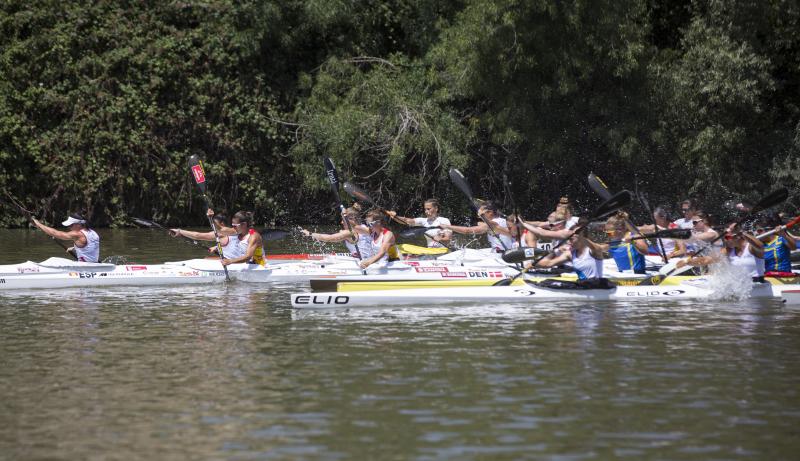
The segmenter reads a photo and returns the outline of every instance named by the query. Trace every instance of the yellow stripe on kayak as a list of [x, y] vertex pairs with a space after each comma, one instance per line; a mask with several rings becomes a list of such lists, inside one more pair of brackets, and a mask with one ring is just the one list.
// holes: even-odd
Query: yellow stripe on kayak
[[449, 248], [431, 248], [408, 244], [398, 244], [397, 246], [402, 254], [419, 255], [441, 255], [445, 254], [449, 252]]

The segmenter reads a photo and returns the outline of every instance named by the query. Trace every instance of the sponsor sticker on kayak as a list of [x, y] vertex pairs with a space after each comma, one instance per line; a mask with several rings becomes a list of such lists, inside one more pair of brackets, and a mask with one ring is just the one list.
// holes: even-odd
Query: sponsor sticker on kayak
[[147, 266], [143, 265], [134, 265], [132, 266], [128, 265], [130, 266], [125, 266], [127, 271], [138, 271], [147, 270]]
[[416, 272], [421, 273], [442, 272], [447, 272], [450, 270], [446, 267], [414, 267]]
[[39, 268], [37, 267], [18, 267], [17, 270], [20, 273], [36, 273], [40, 272]]
[[504, 276], [501, 271], [469, 271], [465, 272], [452, 272], [442, 273], [440, 277], [447, 278], [503, 278]]

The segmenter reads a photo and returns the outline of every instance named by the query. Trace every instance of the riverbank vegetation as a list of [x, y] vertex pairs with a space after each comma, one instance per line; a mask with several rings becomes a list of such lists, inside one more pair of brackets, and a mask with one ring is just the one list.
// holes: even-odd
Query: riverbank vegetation
[[[504, 173], [513, 184], [514, 201], [533, 217], [551, 210], [560, 195], [569, 195], [587, 209], [598, 202], [585, 185], [585, 175], [594, 170], [614, 189], [639, 187], [650, 194], [651, 202], [671, 204], [690, 195], [710, 205], [758, 196], [782, 183], [794, 193], [787, 206], [800, 206], [800, 11], [797, 3], [779, 0], [363, 0], [161, 1], [119, 2], [6, 0], [0, 8], [0, 187], [52, 222], [62, 220], [66, 210], [87, 209], [98, 225], [126, 225], [134, 215], [170, 223], [203, 224], [205, 217], [185, 164], [192, 153], [205, 159], [210, 197], [218, 209], [253, 209], [260, 223], [334, 221], [334, 212], [320, 157], [332, 156], [342, 177], [368, 189], [376, 200], [406, 213], [419, 213], [423, 197], [439, 196], [453, 213], [466, 213], [466, 205], [446, 177], [450, 166], [462, 169], [478, 195], [510, 204], [501, 184]], [[25, 221], [13, 209], [1, 208], [0, 226], [22, 225]]]

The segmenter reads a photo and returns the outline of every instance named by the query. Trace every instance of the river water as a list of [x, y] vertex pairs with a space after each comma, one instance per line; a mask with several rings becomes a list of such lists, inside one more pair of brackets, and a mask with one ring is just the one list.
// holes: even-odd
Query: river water
[[[800, 313], [776, 302], [650, 303], [514, 305], [296, 312], [289, 307], [290, 287], [232, 283], [209, 286], [46, 290], [36, 293], [0, 293], [0, 459], [146, 459], [171, 460], [202, 459], [382, 459], [541, 459], [564, 460], [601, 459], [796, 459], [800, 446]], [[102, 230], [104, 255], [117, 254], [142, 263], [198, 257], [202, 251], [148, 230]], [[38, 231], [0, 231], [0, 264], [43, 259], [61, 252]], [[270, 243], [269, 252], [281, 252], [298, 247], [291, 242]]]

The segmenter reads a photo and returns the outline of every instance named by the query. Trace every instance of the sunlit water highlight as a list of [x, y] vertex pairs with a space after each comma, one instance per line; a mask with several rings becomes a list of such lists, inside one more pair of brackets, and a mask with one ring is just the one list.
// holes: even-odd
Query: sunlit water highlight
[[[777, 302], [724, 301], [700, 303], [680, 302], [564, 303], [294, 311], [288, 307], [288, 295], [298, 287], [236, 284], [206, 286], [46, 290], [0, 294], [0, 458], [5, 459], [478, 459], [794, 459], [800, 446], [800, 310], [787, 309]], [[103, 231], [105, 242], [147, 262], [195, 257], [195, 250], [140, 231]], [[48, 241], [0, 230], [2, 264], [53, 256]]]

